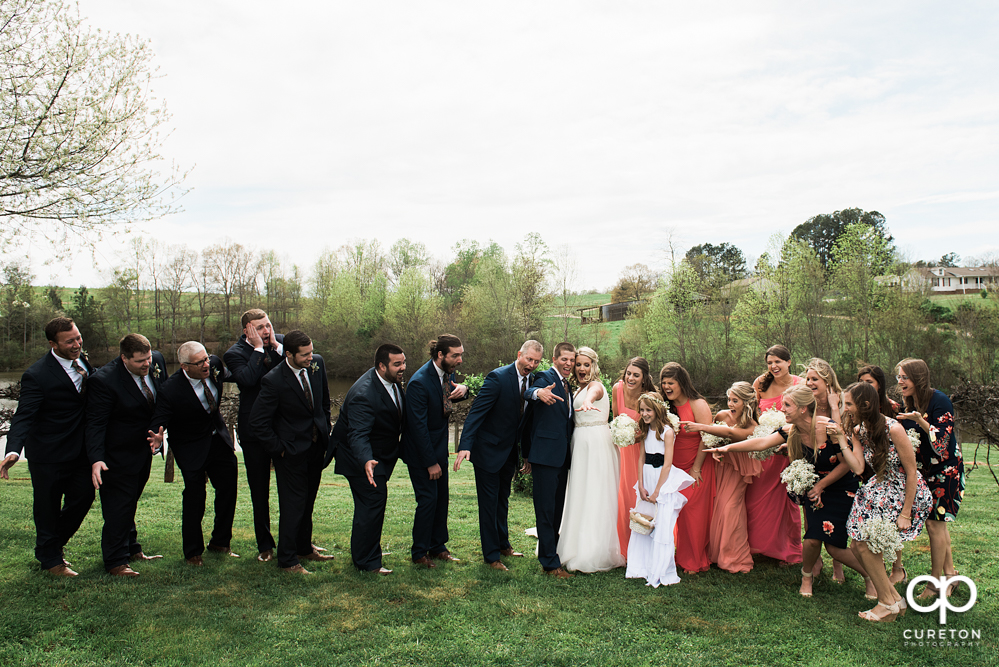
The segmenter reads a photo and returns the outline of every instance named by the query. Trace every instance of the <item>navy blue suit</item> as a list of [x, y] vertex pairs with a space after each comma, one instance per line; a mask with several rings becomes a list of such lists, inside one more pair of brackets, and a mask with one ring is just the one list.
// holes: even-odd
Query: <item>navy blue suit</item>
[[[45, 570], [63, 563], [62, 549], [81, 525], [95, 498], [85, 446], [85, 420], [86, 391], [80, 392], [52, 352], [48, 352], [22, 374], [19, 404], [12, 419], [6, 443], [6, 454], [26, 452], [33, 491], [33, 517], [36, 528], [35, 555]], [[95, 371], [82, 355], [78, 361], [91, 374]]]
[[[348, 479], [354, 502], [354, 511], [351, 538], [351, 554], [354, 565], [360, 570], [373, 571], [382, 567], [382, 551], [380, 542], [387, 500], [387, 485], [399, 455], [400, 436], [405, 422], [405, 397], [400, 387], [399, 394], [403, 409], [400, 411], [377, 375], [374, 367], [357, 380], [347, 393], [333, 429], [330, 448], [327, 454], [327, 465], [335, 453], [336, 461], [334, 472]], [[364, 468], [366, 461], [378, 460], [373, 472], [375, 487], [368, 482]]]
[[533, 494], [539, 540], [539, 560], [546, 571], [562, 567], [557, 553], [558, 531], [561, 523], [568, 472], [571, 461], [570, 443], [574, 425], [572, 411], [572, 397], [565, 389], [562, 377], [554, 367], [537, 375], [533, 387], [527, 390], [524, 398], [532, 398], [536, 390], [555, 384], [552, 391], [563, 400], [547, 405], [539, 400], [532, 400], [532, 409], [522, 442], [522, 456], [531, 464], [533, 480]]
[[[406, 401], [406, 423], [401, 442], [402, 458], [408, 467], [417, 502], [413, 530], [412, 558], [416, 560], [426, 556], [435, 556], [446, 551], [448, 538], [447, 517], [449, 500], [448, 483], [448, 427], [449, 415], [444, 414], [443, 387], [434, 361], [429, 361], [412, 376], [407, 386]], [[435, 480], [430, 479], [428, 469], [435, 464], [441, 466], [441, 476]], [[448, 378], [453, 385], [455, 379], [453, 372]]]
[[[135, 517], [139, 500], [150, 475], [151, 453], [147, 439], [149, 424], [154, 410], [119, 356], [99, 369], [87, 382], [88, 392], [86, 443], [90, 464], [103, 460], [109, 469], [102, 473], [100, 492], [102, 513], [104, 520], [101, 542], [105, 568], [109, 571], [117, 566], [127, 564], [131, 556], [142, 552], [142, 545], [138, 543]], [[168, 376], [164, 357], [159, 351], [152, 351], [152, 364], [144, 381], [158, 397]]]
[[526, 410], [522, 411], [524, 389], [521, 384], [525, 379], [527, 388], [535, 381], [532, 373], [522, 377], [515, 363], [491, 371], [486, 377], [481, 389], [475, 397], [462, 430], [458, 451], [470, 451], [470, 460], [474, 467], [482, 553], [487, 564], [498, 561], [502, 550], [511, 549], [508, 526], [508, 512], [511, 484], [519, 462], [518, 444]]

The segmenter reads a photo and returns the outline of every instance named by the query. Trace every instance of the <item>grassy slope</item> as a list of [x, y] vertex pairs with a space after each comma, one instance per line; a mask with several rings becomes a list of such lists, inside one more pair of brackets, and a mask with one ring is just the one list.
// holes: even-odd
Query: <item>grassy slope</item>
[[[147, 552], [164, 553], [165, 559], [135, 566], [143, 575], [135, 580], [112, 580], [103, 574], [99, 551], [100, 509], [96, 506], [66, 551], [81, 577], [57, 580], [39, 571], [32, 557], [31, 491], [26, 465], [14, 468], [15, 480], [0, 487], [0, 665], [163, 665], [414, 664], [679, 665], [758, 664], [793, 665], [998, 664], [999, 608], [996, 599], [997, 490], [983, 469], [973, 474], [959, 522], [953, 529], [955, 557], [961, 571], [977, 582], [980, 601], [969, 613], [950, 615], [949, 628], [979, 628], [983, 645], [973, 648], [905, 648], [903, 629], [937, 629], [935, 615], [911, 613], [899, 623], [878, 626], [857, 619], [856, 612], [867, 607], [860, 578], [850, 571], [846, 585], [836, 587], [824, 575], [812, 600], [797, 596], [798, 571], [763, 558], [749, 575], [732, 575], [717, 570], [685, 577], [679, 585], [652, 590], [616, 571], [557, 582], [542, 576], [534, 558], [508, 559], [513, 571], [499, 574], [481, 565], [472, 470], [466, 468], [451, 477], [450, 548], [463, 561], [433, 570], [416, 569], [406, 561], [414, 502], [405, 470], [399, 467], [391, 485], [384, 544], [394, 574], [385, 578], [355, 572], [348, 559], [351, 498], [344, 480], [327, 470], [316, 511], [315, 539], [338, 557], [332, 563], [316, 565], [314, 577], [296, 577], [255, 560], [247, 489], [242, 478], [233, 548], [244, 556], [235, 560], [208, 553], [204, 569], [183, 564], [179, 531], [181, 483], [163, 484], [161, 459], [157, 459], [139, 508], [140, 535]], [[515, 495], [510, 505], [515, 547], [530, 554], [534, 542], [522, 530], [534, 524], [531, 500]], [[926, 534], [907, 549], [906, 562], [912, 575], [929, 571]]]

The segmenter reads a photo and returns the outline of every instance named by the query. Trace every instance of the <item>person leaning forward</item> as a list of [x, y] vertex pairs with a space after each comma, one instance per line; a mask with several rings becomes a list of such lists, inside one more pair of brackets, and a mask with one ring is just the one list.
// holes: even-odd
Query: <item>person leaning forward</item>
[[334, 557], [318, 553], [312, 545], [313, 511], [322, 473], [324, 458], [329, 445], [331, 417], [330, 398], [325, 366], [321, 356], [313, 354], [313, 342], [303, 331], [294, 330], [284, 336], [285, 360], [264, 376], [258, 396], [251, 413], [250, 427], [274, 461], [277, 483], [280, 515], [277, 551], [278, 564], [286, 571], [309, 575], [299, 560], [325, 561]]
[[187, 341], [178, 348], [177, 355], [181, 367], [162, 386], [148, 432], [148, 440], [154, 452], [162, 448], [164, 428], [168, 431], [169, 445], [184, 478], [182, 506], [182, 535], [184, 556], [188, 565], [203, 566], [202, 555], [205, 549], [202, 527], [206, 501], [206, 477], [215, 490], [214, 526], [208, 547], [210, 551], [238, 557], [231, 549], [232, 530], [237, 497], [238, 465], [231, 436], [220, 411], [223, 384], [229, 375], [220, 358], [208, 354], [201, 342]]
[[63, 556], [63, 548], [81, 525], [95, 498], [85, 446], [85, 429], [86, 381], [95, 370], [82, 353], [83, 338], [72, 319], [58, 316], [46, 324], [45, 331], [51, 350], [26, 370], [21, 379], [20, 399], [7, 435], [6, 455], [0, 468], [0, 478], [9, 480], [9, 470], [19, 460], [22, 450], [27, 454], [33, 493], [33, 517], [36, 529], [35, 557], [46, 571], [59, 576], [77, 576]]
[[387, 484], [398, 458], [401, 433], [405, 425], [405, 398], [401, 385], [406, 366], [406, 358], [403, 349], [393, 344], [383, 344], [376, 350], [374, 366], [355, 382], [347, 393], [333, 429], [330, 447], [326, 457], [326, 464], [336, 457], [334, 472], [347, 478], [354, 501], [354, 510], [351, 537], [351, 555], [354, 566], [360, 570], [387, 575], [393, 571], [383, 567], [381, 537], [387, 501]]
[[534, 371], [542, 360], [543, 346], [538, 341], [530, 340], [523, 344], [514, 363], [496, 369], [488, 373], [465, 418], [453, 471], [458, 472], [463, 461], [470, 460], [474, 467], [481, 544], [484, 560], [491, 568], [504, 571], [508, 569], [500, 559], [501, 555], [511, 557], [524, 555], [513, 550], [509, 539], [508, 512], [511, 486], [519, 460], [518, 447], [528, 405], [522, 395], [534, 382]]

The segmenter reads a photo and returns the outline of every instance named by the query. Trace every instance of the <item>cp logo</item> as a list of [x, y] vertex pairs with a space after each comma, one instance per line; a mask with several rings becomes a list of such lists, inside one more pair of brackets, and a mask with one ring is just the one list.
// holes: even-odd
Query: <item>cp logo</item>
[[[939, 624], [946, 624], [946, 618], [948, 610], [960, 613], [967, 611], [975, 604], [977, 597], [977, 588], [974, 582], [968, 577], [961, 575], [950, 577], [942, 575], [939, 579], [928, 575], [920, 575], [911, 580], [906, 591], [906, 596], [910, 607], [920, 612], [931, 612], [939, 607]], [[948, 584], [959, 581], [966, 583], [970, 590], [970, 597], [968, 602], [959, 608], [951, 605], [947, 597]], [[924, 607], [918, 604], [914, 598], [913, 592], [916, 585], [925, 581], [935, 586], [939, 594], [930, 605]]]

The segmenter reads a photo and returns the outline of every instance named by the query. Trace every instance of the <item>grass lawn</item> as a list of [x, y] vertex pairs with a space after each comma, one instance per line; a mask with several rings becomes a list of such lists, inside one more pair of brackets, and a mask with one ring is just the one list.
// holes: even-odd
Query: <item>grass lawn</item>
[[[347, 550], [353, 502], [344, 480], [327, 469], [315, 516], [315, 541], [337, 555], [334, 562], [308, 565], [317, 572], [311, 577], [290, 575], [255, 560], [248, 493], [242, 476], [233, 548], [244, 557], [235, 560], [207, 552], [203, 569], [187, 566], [182, 559], [180, 529], [181, 483], [163, 484], [161, 459], [157, 458], [138, 511], [140, 538], [147, 553], [164, 553], [165, 559], [136, 565], [138, 579], [113, 580], [104, 574], [99, 548], [99, 501], [65, 553], [81, 576], [74, 579], [54, 578], [40, 571], [33, 558], [30, 481], [25, 463], [12, 469], [13, 481], [0, 484], [0, 665], [400, 665], [761, 665], [999, 665], [999, 613], [996, 558], [999, 535], [999, 491], [985, 469], [972, 473], [959, 521], [952, 530], [956, 564], [978, 585], [978, 602], [968, 613], [949, 613], [947, 629], [981, 630], [979, 645], [941, 648], [905, 646], [904, 630], [937, 630], [937, 615], [912, 612], [895, 624], [874, 625], [858, 619], [855, 612], [868, 608], [860, 577], [848, 570], [846, 585], [834, 585], [824, 571], [810, 600], [798, 596], [799, 570], [762, 558], [751, 574], [733, 575], [717, 570], [683, 577], [681, 584], [654, 590], [624, 577], [622, 570], [561, 581], [543, 577], [535, 558], [507, 559], [511, 573], [495, 572], [481, 564], [472, 467], [451, 476], [450, 548], [462, 561], [427, 571], [407, 563], [414, 502], [405, 468], [397, 468], [390, 490], [384, 545], [392, 576], [380, 577], [354, 571]], [[510, 505], [515, 548], [531, 554], [535, 543], [522, 532], [534, 524], [531, 499], [515, 495]], [[906, 564], [912, 577], [930, 570], [926, 533], [906, 549]], [[956, 594], [955, 606], [968, 600], [966, 586]]]

